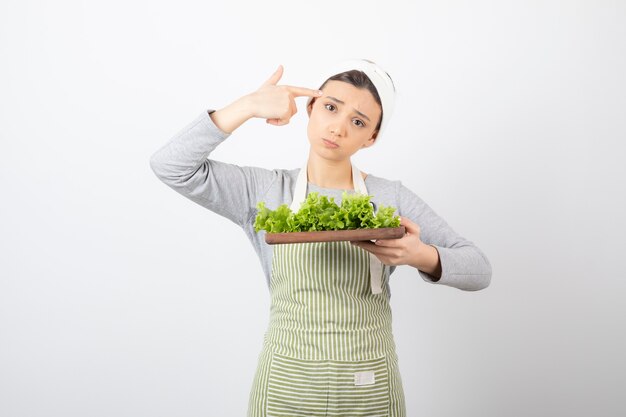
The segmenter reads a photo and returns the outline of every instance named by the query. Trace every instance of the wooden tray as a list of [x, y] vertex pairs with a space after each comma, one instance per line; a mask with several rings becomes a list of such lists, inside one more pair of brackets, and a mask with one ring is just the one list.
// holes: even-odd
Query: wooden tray
[[401, 226], [394, 228], [356, 229], [350, 230], [328, 231], [297, 232], [277, 233], [266, 233], [265, 239], [266, 243], [271, 244], [302, 243], [340, 241], [363, 241], [375, 239], [394, 239], [403, 237], [405, 234], [405, 226]]

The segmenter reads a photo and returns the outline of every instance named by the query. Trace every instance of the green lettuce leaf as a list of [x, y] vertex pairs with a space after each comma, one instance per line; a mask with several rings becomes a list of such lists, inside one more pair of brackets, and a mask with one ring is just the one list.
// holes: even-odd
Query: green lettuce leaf
[[254, 224], [255, 231], [265, 230], [269, 233], [334, 230], [344, 230], [370, 228], [387, 228], [400, 226], [400, 216], [394, 216], [396, 208], [381, 205], [376, 214], [370, 201], [372, 196], [358, 193], [350, 194], [344, 191], [342, 195], [342, 202], [340, 207], [335, 203], [333, 197], [329, 198], [316, 192], [309, 193], [297, 213], [293, 213], [287, 204], [282, 204], [275, 210], [268, 209], [263, 201], [257, 204], [257, 214]]

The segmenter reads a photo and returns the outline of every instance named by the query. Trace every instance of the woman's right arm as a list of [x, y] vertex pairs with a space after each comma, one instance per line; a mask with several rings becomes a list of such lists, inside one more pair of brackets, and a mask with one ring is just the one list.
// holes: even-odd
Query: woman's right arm
[[285, 125], [296, 111], [294, 97], [300, 95], [316, 95], [318, 91], [301, 88], [275, 85], [282, 74], [282, 66], [260, 89], [239, 99], [220, 110], [204, 112], [152, 155], [150, 165], [156, 176], [168, 186], [189, 199], [218, 214], [228, 218], [242, 227], [249, 219], [259, 201], [277, 176], [277, 172], [262, 168], [236, 165], [208, 159], [209, 154], [238, 127], [251, 117], [264, 117], [270, 124]]
[[214, 160], [208, 158], [212, 151], [231, 135], [215, 125], [207, 111], [203, 111], [195, 120], [179, 132], [151, 156], [150, 165], [154, 173], [162, 182], [175, 191], [198, 204], [242, 226], [246, 223], [255, 205], [255, 200], [267, 190], [276, 173], [263, 168], [240, 166]]
[[244, 96], [220, 110], [210, 113], [210, 116], [215, 125], [221, 130], [227, 134], [231, 133], [249, 119], [253, 117], [253, 112], [251, 109], [250, 96]]

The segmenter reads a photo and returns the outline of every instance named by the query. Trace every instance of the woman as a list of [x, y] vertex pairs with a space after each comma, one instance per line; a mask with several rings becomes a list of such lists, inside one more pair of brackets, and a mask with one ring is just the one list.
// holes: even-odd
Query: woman
[[[349, 60], [336, 67], [318, 90], [278, 84], [283, 72], [282, 66], [256, 91], [244, 96], [220, 110], [204, 112], [152, 156], [151, 166], [156, 175], [170, 187], [199, 204], [233, 221], [244, 229], [260, 257], [271, 295], [270, 321], [250, 395], [248, 416], [406, 416], [404, 396], [392, 332], [389, 284], [389, 278], [397, 265], [411, 265], [428, 282], [452, 286], [464, 290], [481, 290], [490, 284], [491, 268], [486, 256], [471, 242], [460, 236], [422, 200], [400, 182], [362, 173], [349, 160], [358, 150], [372, 146], [381, 136], [393, 111], [395, 92], [391, 78], [377, 64], [364, 60]], [[365, 242], [329, 242], [276, 245], [265, 245], [264, 232], [254, 233], [257, 202], [263, 201], [272, 209], [286, 202], [296, 212], [309, 191], [327, 195], [340, 204], [343, 191], [371, 194], [375, 210], [380, 205], [396, 207], [407, 232], [403, 238]], [[309, 155], [303, 168], [289, 170], [239, 166], [208, 159], [209, 154], [239, 126], [254, 116], [277, 126], [286, 125], [297, 110], [294, 98], [307, 96]]]

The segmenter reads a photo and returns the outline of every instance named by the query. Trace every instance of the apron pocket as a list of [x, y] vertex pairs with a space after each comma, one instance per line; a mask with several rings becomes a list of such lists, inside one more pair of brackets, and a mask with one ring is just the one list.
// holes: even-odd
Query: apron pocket
[[329, 360], [319, 361], [298, 359], [275, 353], [270, 367], [267, 391], [267, 416], [309, 417], [314, 416], [359, 416], [368, 417], [372, 416], [383, 417], [388, 416], [390, 394], [389, 389], [389, 376], [385, 357], [362, 361], [335, 361]]

